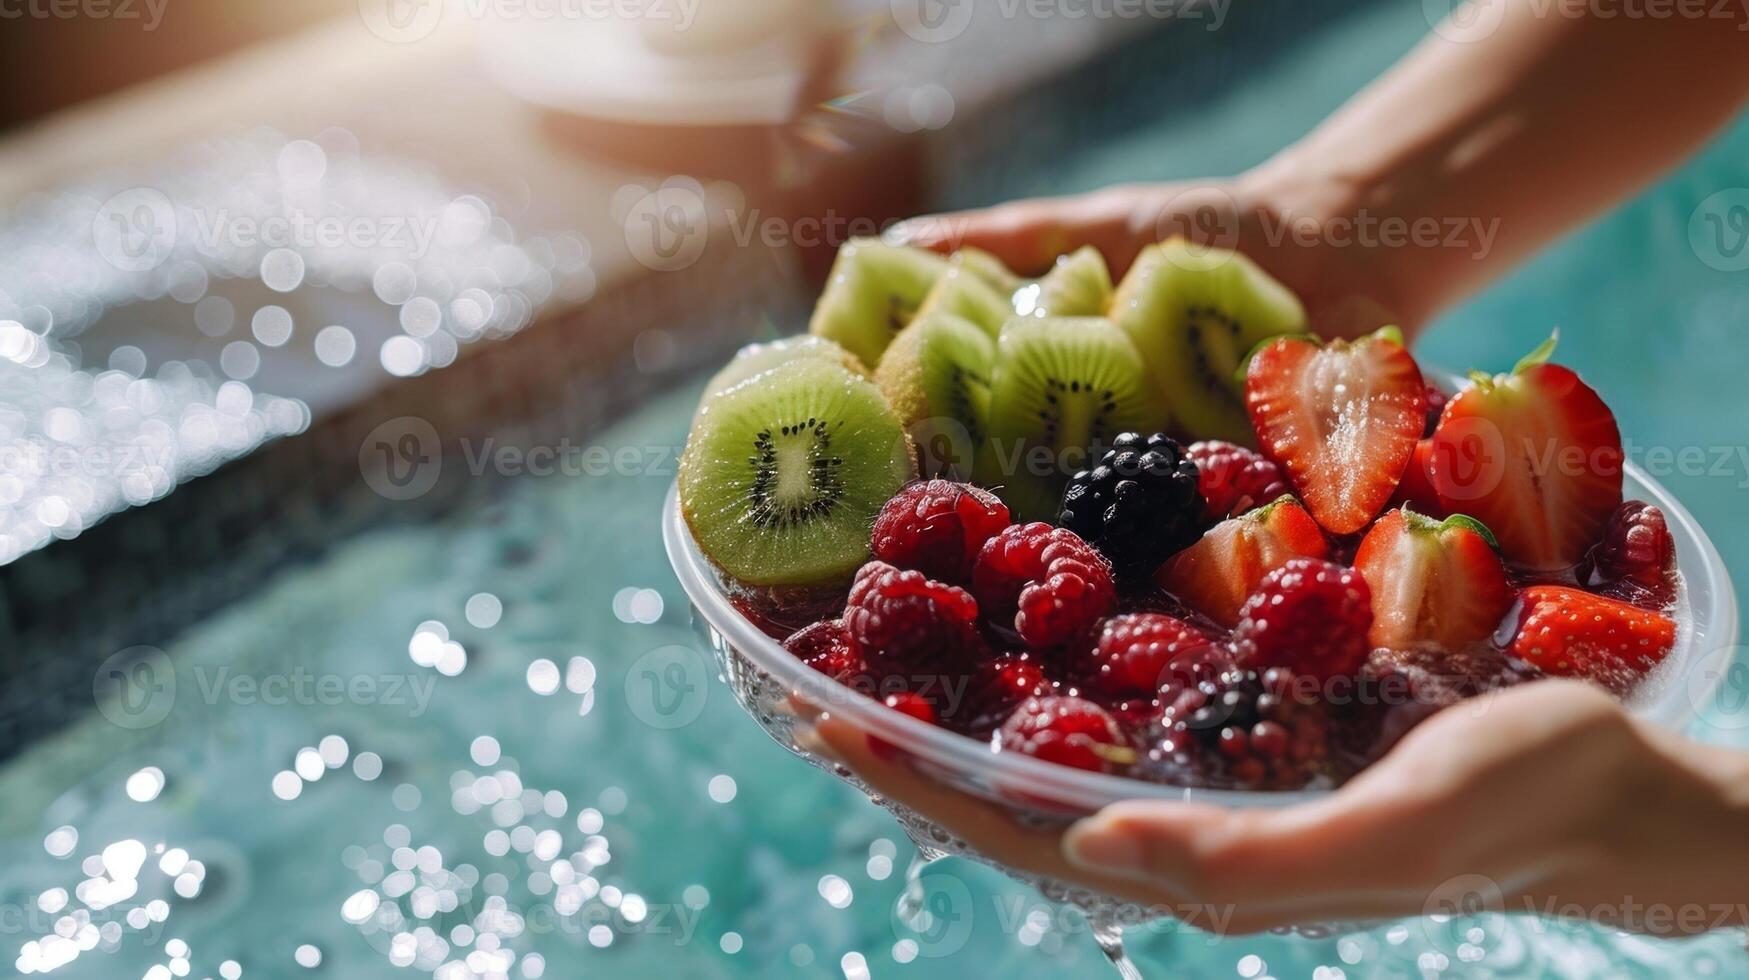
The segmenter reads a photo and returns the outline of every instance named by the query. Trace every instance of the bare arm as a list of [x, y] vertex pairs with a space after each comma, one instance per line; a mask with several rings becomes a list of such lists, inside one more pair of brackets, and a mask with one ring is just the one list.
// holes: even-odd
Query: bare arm
[[918, 221], [905, 228], [918, 242], [943, 249], [972, 244], [994, 251], [1021, 272], [1034, 272], [1069, 247], [1093, 243], [1121, 271], [1142, 246], [1172, 233], [1239, 248], [1301, 294], [1321, 331], [1354, 334], [1393, 320], [1411, 330], [1578, 224], [1618, 203], [1677, 164], [1731, 119], [1749, 98], [1749, 14], [1738, 4], [1685, 0], [1669, 8], [1691, 14], [1657, 19], [1595, 16], [1592, 5], [1560, 0], [1483, 0], [1463, 9], [1394, 67], [1306, 137], [1237, 179], [1116, 187], [1077, 197], [1014, 202], [987, 210]]

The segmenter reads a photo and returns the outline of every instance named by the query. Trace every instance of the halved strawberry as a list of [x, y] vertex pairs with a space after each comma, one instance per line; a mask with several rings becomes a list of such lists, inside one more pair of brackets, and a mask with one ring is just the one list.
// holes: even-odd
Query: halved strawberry
[[1469, 517], [1458, 515], [1441, 522], [1406, 509], [1393, 510], [1377, 521], [1361, 542], [1354, 564], [1372, 590], [1373, 622], [1368, 639], [1374, 648], [1408, 649], [1421, 642], [1433, 642], [1450, 651], [1490, 638], [1516, 599], [1487, 529]]
[[1507, 560], [1533, 570], [1545, 571], [1570, 567], [1585, 555], [1622, 499], [1622, 443], [1615, 419], [1600, 397], [1570, 369], [1547, 362], [1556, 342], [1553, 336], [1506, 375], [1472, 374], [1472, 383], [1449, 401], [1433, 438], [1431, 465], [1435, 490], [1446, 510], [1474, 515], [1493, 531]]
[[1265, 453], [1282, 464], [1302, 501], [1322, 526], [1337, 535], [1359, 532], [1387, 505], [1397, 487], [1425, 427], [1425, 383], [1396, 330], [1389, 328], [1362, 339], [1321, 344], [1305, 336], [1282, 337], [1256, 352], [1247, 369], [1246, 398], [1248, 411]]
[[1407, 506], [1421, 515], [1440, 517], [1448, 516], [1434, 488], [1431, 468], [1433, 444], [1430, 438], [1423, 438], [1417, 442], [1409, 465], [1405, 470], [1398, 487], [1389, 504], [1388, 509]]
[[1667, 617], [1632, 605], [1565, 586], [1535, 586], [1522, 591], [1523, 611], [1509, 652], [1550, 674], [1589, 678], [1619, 693], [1625, 693], [1637, 678], [1662, 661], [1676, 642], [1676, 624]]
[[1294, 497], [1285, 496], [1270, 504], [1216, 525], [1197, 542], [1168, 560], [1156, 573], [1156, 583], [1186, 604], [1226, 628], [1238, 623], [1240, 609], [1265, 575], [1296, 557], [1327, 558], [1329, 546], [1318, 524]]

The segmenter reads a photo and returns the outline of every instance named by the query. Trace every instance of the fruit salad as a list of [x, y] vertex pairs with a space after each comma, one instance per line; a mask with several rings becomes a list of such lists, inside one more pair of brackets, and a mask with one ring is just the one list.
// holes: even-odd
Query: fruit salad
[[1353, 339], [1320, 339], [1293, 294], [1240, 254], [1171, 240], [1145, 250], [1117, 285], [1100, 253], [1082, 248], [1030, 282], [976, 249], [945, 256], [872, 240], [843, 247], [806, 335], [745, 348], [706, 386], [679, 472], [683, 519], [740, 608], [806, 665], [902, 713], [989, 745], [1062, 765], [1185, 786], [1273, 791], [1334, 786], [1361, 770], [1433, 711], [1502, 687], [1550, 676], [1581, 678], [1625, 698], [1675, 647], [1678, 583], [1673, 538], [1658, 507], [1623, 499], [1621, 434], [1605, 402], [1545, 344], [1503, 374], [1474, 373], [1453, 391], [1430, 385], [1396, 329]]

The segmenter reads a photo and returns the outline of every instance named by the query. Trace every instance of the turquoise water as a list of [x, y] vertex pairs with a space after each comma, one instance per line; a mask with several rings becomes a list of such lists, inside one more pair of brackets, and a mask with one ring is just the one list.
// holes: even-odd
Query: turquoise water
[[[215, 976], [233, 959], [247, 976], [305, 976], [298, 957], [321, 962], [311, 976], [401, 977], [473, 955], [475, 966], [556, 977], [1099, 976], [1104, 968], [1082, 924], [988, 869], [943, 861], [924, 880], [941, 927], [921, 937], [892, 917], [910, 848], [882, 810], [771, 744], [712, 677], [659, 547], [659, 507], [699, 378], [641, 407], [595, 441], [638, 450], [650, 464], [638, 475], [510, 480], [481, 490], [476, 504], [438, 522], [370, 531], [277, 578], [164, 647], [175, 688], [160, 674], [144, 703], [92, 714], [0, 767], [0, 964], [67, 916], [52, 890], [78, 887], [84, 858], [131, 839], [150, 848], [135, 894], [92, 916], [93, 946], [54, 976], [134, 977], [185, 954], [190, 977]], [[1742, 421], [1749, 413], [1742, 327], [1749, 318], [1749, 273], [1720, 271], [1724, 253], [1690, 247], [1690, 215], [1714, 192], [1749, 185], [1749, 121], [1677, 174], [1436, 324], [1421, 347], [1430, 362], [1503, 367], [1559, 324], [1564, 353], [1615, 405], [1634, 444], [1731, 453], [1721, 471], [1658, 473], [1711, 531], [1738, 581], [1749, 580]], [[950, 201], [1083, 189], [1116, 180], [1233, 172], [1290, 140], [1408, 47], [1427, 25], [1415, 4], [1351, 15], [1281, 43], [1267, 71], [1215, 55], [1194, 115], [1161, 98], [1157, 115], [1136, 108], [1124, 131], [1097, 131], [954, 187]], [[1225, 940], [1166, 927], [1131, 931], [1132, 951], [1149, 976], [1419, 976], [1749, 975], [1739, 936], [1659, 943], [1578, 926], [1485, 918], [1444, 923], [1405, 922], [1326, 941], [1266, 936]], [[315, 781], [283, 777], [306, 747], [331, 753]], [[1697, 735], [1749, 746], [1749, 734], [1718, 713]], [[126, 925], [126, 910], [163, 900], [164, 920]], [[53, 857], [63, 825], [79, 832], [66, 857]], [[368, 889], [395, 895], [366, 917]], [[132, 869], [124, 846], [109, 857]]]

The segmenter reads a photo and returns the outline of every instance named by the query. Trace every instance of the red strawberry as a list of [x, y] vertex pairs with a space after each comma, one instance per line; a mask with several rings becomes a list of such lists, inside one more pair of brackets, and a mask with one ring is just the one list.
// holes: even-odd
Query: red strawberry
[[1225, 520], [1208, 531], [1198, 542], [1167, 561], [1156, 574], [1156, 583], [1192, 608], [1227, 628], [1237, 623], [1241, 607], [1265, 575], [1296, 557], [1327, 558], [1329, 548], [1320, 528], [1298, 501], [1288, 496], [1238, 518]]
[[1664, 659], [1676, 640], [1676, 623], [1664, 616], [1626, 603], [1563, 586], [1535, 586], [1522, 591], [1523, 612], [1509, 649], [1512, 654], [1552, 675], [1585, 677], [1623, 694], [1633, 681]]
[[1335, 341], [1322, 345], [1304, 336], [1281, 337], [1258, 352], [1249, 364], [1246, 383], [1247, 408], [1265, 454], [1279, 461], [1311, 514], [1330, 532], [1347, 535], [1361, 530], [1390, 502], [1425, 427], [1425, 386], [1420, 372], [1395, 331], [1388, 329], [1354, 341]]
[[1435, 488], [1446, 511], [1474, 515], [1493, 531], [1507, 560], [1538, 571], [1574, 566], [1597, 539], [1610, 515], [1622, 500], [1622, 443], [1614, 417], [1599, 396], [1570, 369], [1546, 362], [1554, 347], [1553, 337], [1505, 375], [1473, 375], [1472, 383], [1449, 401], [1433, 439], [1432, 469]]
[[1441, 517], [1448, 516], [1434, 488], [1431, 468], [1433, 443], [1429, 437], [1417, 441], [1413, 456], [1390, 503], [1392, 509], [1407, 506], [1421, 514]]
[[1362, 541], [1354, 563], [1372, 589], [1373, 624], [1368, 636], [1372, 646], [1403, 650], [1425, 641], [1452, 650], [1491, 638], [1516, 598], [1487, 529], [1467, 516], [1453, 516], [1442, 523], [1404, 508], [1387, 514], [1376, 523]]

